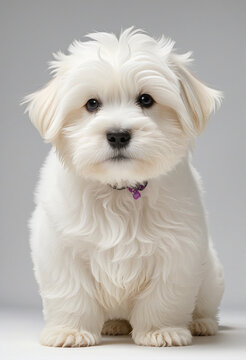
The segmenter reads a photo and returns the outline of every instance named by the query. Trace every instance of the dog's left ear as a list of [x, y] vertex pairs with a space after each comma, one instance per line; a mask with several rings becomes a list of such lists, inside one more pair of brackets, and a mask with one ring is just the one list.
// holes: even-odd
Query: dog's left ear
[[211, 112], [220, 106], [223, 97], [221, 92], [210, 88], [205, 85], [193, 75], [190, 71], [186, 66], [187, 63], [190, 62], [189, 55], [191, 54], [179, 55], [175, 54], [171, 54], [171, 60], [172, 66], [179, 80], [180, 84], [181, 97], [189, 114], [189, 119], [183, 119], [182, 123], [185, 131], [190, 133], [194, 136], [199, 135], [204, 129], [210, 116]]

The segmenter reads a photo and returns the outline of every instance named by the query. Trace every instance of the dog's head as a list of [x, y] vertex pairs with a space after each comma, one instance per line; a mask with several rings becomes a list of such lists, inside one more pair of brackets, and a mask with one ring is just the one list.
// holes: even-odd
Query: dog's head
[[74, 42], [69, 48], [69, 55], [58, 53], [51, 65], [54, 77], [47, 86], [26, 98], [28, 112], [33, 123], [47, 142], [51, 142], [56, 148], [59, 155], [66, 165], [80, 176], [94, 178], [104, 183], [117, 184], [135, 184], [167, 172], [173, 168], [187, 152], [192, 141], [204, 128], [211, 112], [220, 101], [221, 95], [218, 91], [212, 90], [200, 82], [187, 68], [190, 54], [178, 55], [173, 52], [174, 43], [164, 38], [156, 40], [137, 30], [129, 29], [122, 33], [118, 40], [113, 34], [103, 33], [90, 34], [88, 42]]

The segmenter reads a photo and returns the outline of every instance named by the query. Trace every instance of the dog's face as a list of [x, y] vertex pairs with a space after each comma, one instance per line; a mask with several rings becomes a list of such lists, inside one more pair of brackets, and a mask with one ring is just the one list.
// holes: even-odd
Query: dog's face
[[190, 143], [203, 129], [211, 112], [220, 99], [219, 92], [206, 87], [185, 68], [190, 55], [177, 55], [172, 52], [173, 43], [164, 39], [157, 41], [142, 33], [128, 29], [121, 34], [119, 40], [112, 34], [102, 33], [92, 34], [88, 42], [74, 42], [69, 49], [69, 56], [59, 53], [52, 65], [54, 77], [45, 88], [27, 97], [28, 109], [32, 121], [46, 141], [52, 142], [65, 164], [80, 176], [93, 178], [102, 182], [120, 186], [138, 183], [167, 172], [173, 168], [187, 152]]

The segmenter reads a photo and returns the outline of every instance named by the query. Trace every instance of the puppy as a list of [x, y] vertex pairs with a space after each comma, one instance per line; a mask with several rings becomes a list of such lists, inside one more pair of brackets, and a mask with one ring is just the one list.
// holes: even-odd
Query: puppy
[[189, 345], [193, 335], [214, 335], [218, 329], [216, 316], [223, 292], [223, 279], [222, 268], [209, 238], [201, 195], [201, 179], [190, 162], [190, 154], [195, 138], [204, 130], [210, 114], [220, 102], [221, 94], [201, 83], [186, 67], [190, 62], [190, 53], [179, 55], [173, 51], [174, 43], [163, 37], [156, 41], [141, 31], [130, 28], [121, 33], [120, 37], [107, 33], [89, 34], [89, 41], [83, 42], [76, 41], [70, 46], [68, 55], [59, 52], [51, 64], [53, 78], [43, 89], [28, 96], [25, 100], [30, 119], [45, 140], [53, 145], [42, 169], [35, 196], [36, 208], [30, 221], [31, 235], [30, 241], [35, 275], [40, 288], [46, 325], [41, 335], [41, 343], [50, 346], [75, 347], [100, 344], [102, 334], [130, 334], [137, 345], [158, 346]]

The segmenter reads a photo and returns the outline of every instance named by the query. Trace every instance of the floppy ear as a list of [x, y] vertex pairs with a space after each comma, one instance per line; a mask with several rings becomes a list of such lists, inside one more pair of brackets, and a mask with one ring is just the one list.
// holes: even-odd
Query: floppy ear
[[193, 135], [199, 135], [204, 129], [210, 116], [211, 112], [221, 105], [222, 96], [223, 97], [221, 92], [210, 88], [205, 85], [199, 80], [187, 69], [186, 64], [192, 60], [189, 59], [190, 53], [183, 55], [172, 54], [172, 63], [175, 71], [180, 83], [181, 96], [185, 106], [190, 116], [190, 120], [186, 119], [184, 122], [184, 129]]
[[55, 77], [42, 89], [36, 92], [29, 95], [23, 100], [23, 104], [28, 104], [25, 112], [28, 112], [30, 118], [32, 122], [46, 142], [51, 142], [56, 136], [59, 130], [59, 120], [57, 115], [57, 111], [59, 100], [59, 78]]

